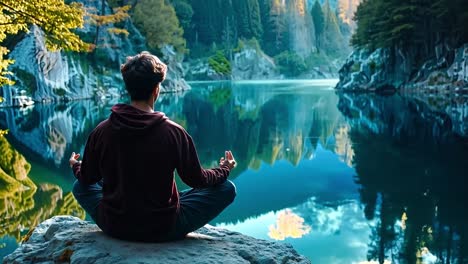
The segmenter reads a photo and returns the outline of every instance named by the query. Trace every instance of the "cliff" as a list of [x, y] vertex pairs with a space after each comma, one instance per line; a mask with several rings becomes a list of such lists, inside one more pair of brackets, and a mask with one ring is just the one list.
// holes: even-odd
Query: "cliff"
[[[12, 105], [12, 96], [23, 90], [35, 101], [53, 101], [100, 97], [118, 96], [125, 93], [122, 79], [120, 73], [120, 65], [125, 62], [127, 56], [131, 56], [148, 49], [146, 45], [146, 40], [131, 21], [126, 21], [123, 26], [129, 33], [128, 37], [114, 34], [106, 30], [113, 25], [101, 26], [99, 38], [99, 42], [93, 51], [87, 54], [58, 51], [50, 51], [46, 49], [44, 34], [41, 29], [36, 26], [32, 26], [29, 31], [15, 42], [8, 57], [16, 62], [10, 67], [14, 75], [12, 79], [16, 82], [13, 86], [1, 88], [5, 101], [4, 105]], [[181, 56], [177, 56], [170, 48], [164, 48], [161, 52], [163, 56], [162, 60], [169, 64], [168, 76], [163, 86], [162, 92], [171, 92], [189, 89], [188, 85], [183, 79], [183, 70], [181, 70]], [[89, 42], [95, 38], [96, 26], [91, 24], [87, 24], [80, 32], [82, 38]], [[82, 0], [81, 3], [91, 10], [100, 10], [100, 1]], [[106, 3], [106, 13], [111, 13], [110, 8]]]
[[246, 43], [243, 47], [232, 53], [232, 61], [226, 61], [230, 67], [230, 73], [220, 71], [210, 63], [211, 57], [202, 59], [192, 60], [188, 62], [186, 67], [187, 71], [185, 75], [191, 80], [197, 81], [206, 80], [259, 80], [280, 79], [281, 77], [273, 59], [267, 55], [257, 46], [252, 44]]
[[194, 233], [189, 234], [185, 240], [173, 242], [156, 244], [148, 243], [138, 243], [116, 240], [104, 235], [96, 225], [85, 222], [77, 218], [69, 216], [56, 216], [38, 225], [30, 237], [16, 251], [4, 258], [3, 263], [47, 263], [58, 262], [81, 263], [142, 263], [196, 263], [311, 263], [306, 258], [298, 254], [291, 245], [257, 239], [223, 229], [207, 226]]

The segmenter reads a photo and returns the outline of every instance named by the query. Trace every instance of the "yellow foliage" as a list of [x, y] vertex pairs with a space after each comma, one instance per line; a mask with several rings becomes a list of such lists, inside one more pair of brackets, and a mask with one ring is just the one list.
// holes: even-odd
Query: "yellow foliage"
[[311, 231], [311, 227], [304, 224], [304, 219], [291, 211], [292, 210], [286, 210], [279, 213], [277, 218], [276, 225], [271, 225], [269, 228], [269, 232], [268, 234], [270, 238], [277, 240], [283, 240], [288, 237], [295, 238], [300, 238], [307, 234]]
[[0, 137], [2, 137], [7, 134], [8, 134], [8, 130], [0, 130]]
[[[3, 42], [7, 35], [14, 35], [21, 31], [27, 32], [30, 25], [34, 24], [38, 26], [45, 32], [46, 38], [46, 45], [51, 50], [56, 50], [63, 49], [71, 51], [88, 51], [91, 46], [87, 43], [83, 42], [73, 30], [83, 27], [84, 23], [84, 15], [85, 11], [81, 3], [74, 3], [67, 4], [62, 0], [2, 0], [0, 3], [0, 44]], [[12, 84], [8, 77], [9, 73], [6, 68], [15, 61], [4, 58], [8, 51], [4, 46], [0, 46], [0, 86], [7, 84]]]
[[113, 14], [105, 15], [101, 15], [96, 13], [95, 9], [88, 9], [87, 12], [87, 16], [89, 16], [90, 20], [91, 23], [96, 25], [99, 26], [111, 24], [116, 23], [123, 21], [129, 17], [128, 11], [129, 11], [131, 7], [130, 5], [126, 5], [126, 6], [114, 8], [113, 10], [114, 12]]
[[[129, 16], [128, 12], [131, 8], [130, 4], [125, 6], [119, 7], [114, 8], [112, 14], [104, 14], [103, 10], [101, 14], [96, 8], [88, 8], [86, 11], [86, 16], [89, 23], [96, 26], [96, 33], [94, 45], [93, 49], [98, 45], [99, 35], [99, 29], [101, 26], [110, 25], [126, 20]], [[111, 34], [122, 35], [128, 36], [129, 32], [126, 29], [114, 27], [111, 27], [106, 30]], [[102, 7], [104, 10], [104, 5]]]

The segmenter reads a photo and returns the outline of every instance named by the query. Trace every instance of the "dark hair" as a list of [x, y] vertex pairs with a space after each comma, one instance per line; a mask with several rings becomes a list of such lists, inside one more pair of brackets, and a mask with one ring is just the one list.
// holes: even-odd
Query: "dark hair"
[[127, 57], [127, 61], [121, 67], [121, 71], [125, 84], [126, 89], [130, 95], [132, 100], [147, 100], [151, 95], [153, 89], [161, 83], [166, 78], [167, 66], [156, 56], [145, 51], [133, 56]]

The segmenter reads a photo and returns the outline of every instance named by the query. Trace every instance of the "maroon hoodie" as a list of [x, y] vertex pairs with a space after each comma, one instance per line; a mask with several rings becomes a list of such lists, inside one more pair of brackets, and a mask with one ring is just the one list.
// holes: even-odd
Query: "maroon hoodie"
[[126, 104], [118, 104], [113, 106], [110, 118], [102, 122], [91, 132], [85, 147], [82, 163], [73, 165], [73, 173], [81, 184], [93, 184], [103, 179], [103, 198], [99, 205], [97, 223], [105, 233], [122, 239], [146, 241], [161, 238], [173, 227], [177, 216], [179, 205], [179, 195], [174, 179], [174, 171], [176, 170], [184, 182], [192, 188], [201, 188], [223, 183], [229, 175], [229, 170], [227, 166], [211, 169], [202, 169], [192, 138], [181, 126], [170, 120], [161, 112], [148, 113]]

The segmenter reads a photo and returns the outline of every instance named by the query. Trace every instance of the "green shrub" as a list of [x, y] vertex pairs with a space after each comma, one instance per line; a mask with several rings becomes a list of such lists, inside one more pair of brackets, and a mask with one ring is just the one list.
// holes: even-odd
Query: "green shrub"
[[294, 52], [286, 51], [285, 51], [274, 57], [274, 59], [278, 67], [281, 74], [283, 74], [288, 77], [295, 77], [300, 75], [308, 70], [308, 68], [302, 57], [301, 57]]
[[227, 75], [231, 74], [231, 65], [229, 61], [226, 57], [221, 51], [217, 51], [214, 55], [208, 58], [208, 63], [211, 68], [217, 73], [225, 75]]
[[376, 71], [377, 67], [377, 65], [375, 61], [373, 60], [369, 63], [369, 67], [372, 73], [374, 73]]
[[307, 67], [310, 69], [314, 67], [324, 67], [324, 66], [328, 67], [331, 63], [331, 59], [323, 52], [315, 52], [317, 53], [312, 53], [306, 60]]
[[360, 71], [361, 67], [361, 63], [359, 62], [357, 63], [355, 63], [352, 65], [351, 72], [356, 72]]
[[32, 74], [22, 69], [16, 67], [12, 69], [12, 71], [17, 79], [20, 80], [23, 85], [22, 89], [23, 88], [28, 91], [28, 94], [34, 94], [34, 93], [37, 89], [36, 77]]
[[54, 94], [56, 94], [58, 96], [64, 96], [66, 94], [66, 90], [63, 88], [56, 88], [58, 89], [53, 89]]

